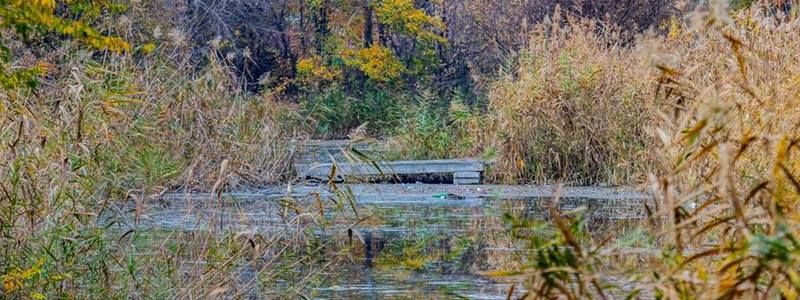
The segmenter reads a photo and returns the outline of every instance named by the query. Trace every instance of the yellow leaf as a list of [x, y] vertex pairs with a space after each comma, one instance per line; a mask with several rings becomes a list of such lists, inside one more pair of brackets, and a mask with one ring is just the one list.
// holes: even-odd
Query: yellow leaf
[[417, 270], [422, 269], [422, 266], [423, 268], [425, 261], [421, 258], [410, 258], [403, 261], [403, 265], [410, 269]]
[[149, 54], [153, 52], [156, 48], [156, 45], [153, 43], [146, 43], [148, 44], [144, 44], [141, 48], [141, 51], [145, 54]]

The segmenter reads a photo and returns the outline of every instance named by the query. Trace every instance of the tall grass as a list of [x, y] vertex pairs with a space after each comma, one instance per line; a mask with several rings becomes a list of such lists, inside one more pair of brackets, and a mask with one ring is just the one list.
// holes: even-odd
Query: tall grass
[[398, 125], [393, 131], [387, 142], [387, 157], [391, 159], [436, 159], [456, 157], [467, 157], [480, 155], [484, 135], [480, 133], [480, 128], [485, 122], [483, 117], [476, 109], [465, 104], [460, 97], [455, 97], [447, 101], [437, 99], [429, 93], [422, 92], [415, 104], [402, 106], [396, 110]]
[[[798, 126], [798, 69], [796, 32], [800, 23], [797, 18], [777, 15], [760, 6], [729, 15], [724, 3], [716, 2], [706, 11], [699, 11], [691, 19], [690, 26], [677, 26], [669, 37], [652, 37], [638, 41], [635, 49], [647, 47], [649, 52], [628, 52], [619, 63], [625, 65], [646, 55], [657, 57], [652, 68], [659, 74], [650, 84], [657, 86], [650, 99], [638, 102], [664, 104], [650, 125], [657, 138], [648, 151], [658, 162], [648, 180], [654, 200], [646, 204], [652, 217], [640, 227], [656, 239], [632, 261], [621, 243], [611, 242], [617, 237], [593, 238], [587, 234], [580, 215], [553, 215], [554, 235], [533, 246], [531, 254], [540, 259], [523, 269], [529, 280], [527, 285], [530, 297], [600, 298], [617, 297], [638, 297], [666, 299], [793, 299], [800, 293], [797, 269], [800, 261], [797, 203], [800, 198], [800, 170]], [[622, 72], [640, 73], [635, 69], [618, 69]]]
[[657, 72], [651, 68], [650, 55], [643, 49], [620, 44], [619, 31], [609, 26], [598, 32], [596, 22], [565, 16], [556, 11], [553, 18], [536, 26], [530, 39], [530, 46], [518, 55], [513, 68], [492, 85], [489, 96], [490, 144], [497, 153], [494, 176], [497, 180], [505, 182], [548, 182], [559, 181], [577, 184], [626, 183], [641, 180], [651, 159], [647, 150], [653, 143], [645, 128], [653, 123], [657, 105], [653, 96]]
[[664, 67], [663, 95], [674, 107], [669, 116], [663, 116], [658, 130], [663, 147], [659, 148], [664, 172], [660, 178], [651, 180], [657, 203], [661, 203], [665, 248], [670, 249], [677, 264], [669, 267], [651, 282], [659, 293], [666, 296], [695, 295], [705, 298], [732, 297], [753, 298], [796, 297], [800, 289], [796, 271], [800, 249], [797, 238], [797, 202], [800, 197], [800, 160], [797, 156], [799, 110], [797, 71], [800, 63], [796, 58], [796, 50], [800, 45], [793, 33], [800, 27], [798, 19], [772, 15], [766, 8], [757, 7], [730, 17], [720, 7], [698, 17], [707, 25], [686, 33], [697, 36], [696, 48], [689, 50], [678, 68]]
[[[136, 225], [142, 209], [157, 200], [164, 191], [177, 189], [223, 191], [240, 185], [257, 186], [281, 180], [289, 169], [292, 147], [289, 142], [295, 135], [290, 128], [280, 126], [278, 119], [288, 115], [268, 96], [251, 96], [238, 92], [237, 84], [229, 80], [223, 63], [213, 62], [205, 69], [197, 72], [184, 64], [175, 63], [169, 52], [123, 56], [90, 55], [68, 45], [46, 58], [54, 63], [38, 90], [4, 90], [0, 98], [0, 179], [0, 273], [4, 297], [114, 297], [137, 295], [173, 294], [181, 278], [173, 247], [160, 249], [153, 256], [143, 255], [130, 245], [133, 238], [103, 226], [108, 217], [129, 212], [116, 212], [112, 209], [129, 201], [135, 203], [135, 220], [127, 223], [134, 237], [144, 233]], [[186, 240], [198, 260], [215, 253], [217, 258], [238, 257], [240, 252], [225, 235], [197, 233]], [[195, 296], [210, 293], [209, 285], [189, 292]], [[161, 276], [150, 276], [156, 268]]]

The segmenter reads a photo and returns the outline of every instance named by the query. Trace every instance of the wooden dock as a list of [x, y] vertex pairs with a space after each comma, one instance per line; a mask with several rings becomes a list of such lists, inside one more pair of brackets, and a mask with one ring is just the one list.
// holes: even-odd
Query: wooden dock
[[470, 184], [481, 184], [481, 175], [484, 170], [484, 164], [482, 161], [469, 159], [448, 159], [446, 160], [429, 160], [395, 161], [378, 162], [372, 163], [368, 162], [346, 163], [321, 163], [299, 164], [294, 165], [300, 178], [307, 178], [330, 179], [331, 174], [337, 177], [358, 176], [366, 177], [373, 176], [398, 175], [433, 174], [453, 174], [453, 183], [461, 185]]
[[[332, 173], [337, 180], [349, 176], [367, 177], [401, 175], [452, 174], [454, 184], [480, 184], [482, 174], [484, 170], [484, 162], [472, 159], [420, 160], [398, 161], [384, 161], [385, 145], [379, 141], [366, 141], [351, 143], [346, 140], [313, 140], [303, 143], [303, 150], [295, 160], [294, 165], [300, 178], [313, 178], [323, 180], [329, 180]], [[368, 157], [370, 161], [361, 161], [353, 155], [347, 155], [345, 149], [353, 149]], [[332, 172], [335, 165], [336, 169], [335, 175]]]

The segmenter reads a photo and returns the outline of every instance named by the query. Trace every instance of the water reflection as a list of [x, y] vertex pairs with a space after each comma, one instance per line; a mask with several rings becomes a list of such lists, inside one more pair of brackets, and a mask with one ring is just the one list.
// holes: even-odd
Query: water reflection
[[[460, 197], [432, 195], [371, 195], [355, 196], [355, 211], [345, 203], [316, 195], [288, 198], [277, 196], [227, 196], [220, 199], [197, 197], [175, 197], [151, 204], [140, 212], [137, 228], [193, 230], [217, 230], [221, 232], [251, 232], [267, 236], [294, 230], [304, 230], [321, 239], [337, 239], [325, 247], [326, 255], [346, 255], [348, 259], [337, 261], [321, 275], [322, 280], [308, 285], [306, 294], [322, 299], [449, 298], [506, 299], [512, 284], [519, 283], [519, 278], [491, 278], [485, 275], [489, 271], [518, 269], [526, 260], [525, 241], [511, 235], [508, 220], [547, 220], [550, 199], [546, 197], [508, 198], [484, 197]], [[563, 211], [582, 206], [587, 207], [587, 223], [596, 228], [611, 226], [619, 220], [631, 220], [645, 217], [641, 199], [570, 197], [559, 200], [558, 207]], [[521, 295], [524, 291], [517, 285], [513, 294]], [[324, 217], [320, 218], [312, 218], [316, 213]]]

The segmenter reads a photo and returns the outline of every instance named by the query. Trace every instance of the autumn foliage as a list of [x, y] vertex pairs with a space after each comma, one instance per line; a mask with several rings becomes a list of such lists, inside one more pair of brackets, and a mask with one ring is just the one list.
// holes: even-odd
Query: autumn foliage
[[[113, 52], [120, 53], [130, 51], [131, 47], [129, 43], [118, 37], [104, 35], [84, 22], [105, 9], [118, 10], [122, 9], [117, 4], [103, 3], [75, 3], [52, 0], [36, 0], [32, 1], [9, 0], [0, 2], [0, 27], [12, 30], [17, 37], [28, 41], [54, 34], [78, 40], [96, 49], [103, 49]], [[8, 64], [13, 59], [11, 55], [12, 50], [2, 43], [0, 50], [3, 52], [0, 63], [0, 83], [8, 89], [25, 85], [31, 86], [35, 84], [35, 77], [43, 73], [43, 66], [30, 66], [26, 69], [16, 70], [9, 68]], [[85, 15], [76, 19], [61, 14], [56, 10], [59, 5], [64, 5], [66, 9]]]

